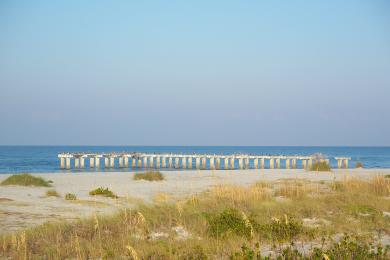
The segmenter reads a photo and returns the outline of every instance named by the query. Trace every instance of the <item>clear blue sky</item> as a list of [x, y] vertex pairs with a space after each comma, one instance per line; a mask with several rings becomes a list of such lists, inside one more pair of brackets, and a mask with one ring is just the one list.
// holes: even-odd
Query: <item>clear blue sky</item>
[[158, 1], [33, 1], [1, 0], [0, 5], [0, 144], [183, 145], [390, 145], [390, 5], [387, 1]]

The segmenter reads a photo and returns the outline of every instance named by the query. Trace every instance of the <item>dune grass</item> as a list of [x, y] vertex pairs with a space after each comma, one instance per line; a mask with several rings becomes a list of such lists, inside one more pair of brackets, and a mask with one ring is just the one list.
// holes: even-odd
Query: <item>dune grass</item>
[[163, 174], [158, 171], [147, 171], [149, 172], [140, 173], [136, 173], [133, 178], [135, 180], [139, 180], [156, 181], [160, 181], [164, 180], [164, 178]]
[[60, 197], [59, 193], [55, 190], [53, 189], [48, 190], [46, 192], [46, 196], [49, 197]]
[[331, 168], [327, 161], [314, 161], [312, 165], [310, 170], [313, 171], [331, 171]]
[[25, 173], [23, 174], [15, 174], [8, 177], [8, 178], [1, 182], [1, 185], [12, 185], [27, 186], [46, 187], [51, 187], [51, 186], [50, 182], [46, 180], [41, 177], [37, 177], [30, 174]]
[[89, 192], [89, 195], [94, 196], [102, 196], [112, 198], [118, 198], [118, 196], [113, 192], [107, 188], [99, 187], [100, 188], [96, 188], [96, 189]]
[[[379, 235], [390, 235], [390, 219], [381, 213], [390, 209], [389, 191], [390, 187], [389, 178], [377, 177], [369, 181], [347, 178], [339, 182], [317, 183], [293, 180], [280, 182], [260, 183], [247, 188], [230, 185], [215, 187], [206, 192], [180, 200], [170, 200], [159, 203], [144, 204], [140, 202], [136, 208], [128, 209], [124, 208], [119, 212], [110, 216], [97, 216], [74, 222], [50, 223], [13, 235], [0, 236], [0, 256], [17, 259], [26, 257], [33, 259], [62, 259], [66, 258], [91, 259], [251, 259], [262, 259], [272, 251], [273, 258], [288, 259], [361, 259], [390, 259], [389, 251], [381, 247], [374, 238]], [[177, 232], [177, 227], [189, 233], [184, 236]], [[339, 242], [334, 236], [345, 234]], [[303, 254], [300, 250], [303, 245], [307, 249]], [[312, 225], [317, 219], [319, 224]]]
[[358, 161], [359, 162], [356, 162], [355, 168], [363, 168], [364, 167], [362, 162]]
[[75, 194], [71, 193], [67, 193], [64, 198], [66, 199], [64, 200], [77, 200], [77, 196]]

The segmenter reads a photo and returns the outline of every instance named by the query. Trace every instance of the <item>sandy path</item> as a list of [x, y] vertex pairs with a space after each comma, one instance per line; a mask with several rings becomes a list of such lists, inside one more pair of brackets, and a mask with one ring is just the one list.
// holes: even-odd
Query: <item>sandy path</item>
[[[152, 201], [154, 196], [159, 193], [167, 193], [174, 197], [183, 197], [203, 191], [215, 185], [224, 184], [249, 185], [259, 181], [274, 181], [280, 179], [300, 178], [315, 181], [323, 181], [341, 180], [347, 176], [357, 177], [366, 179], [378, 175], [390, 174], [390, 169], [368, 169], [336, 170], [330, 173], [307, 172], [302, 170], [237, 170], [229, 171], [225, 170], [213, 171], [209, 170], [199, 171], [163, 171], [166, 180], [159, 182], [137, 181], [132, 180], [134, 173], [113, 172], [107, 173], [102, 172], [94, 173], [55, 173], [33, 174], [53, 181], [53, 187], [63, 198], [45, 197], [45, 193], [49, 188], [11, 186], [0, 186], [0, 233], [13, 231], [40, 224], [46, 221], [62, 219], [76, 219], [81, 217], [90, 216], [96, 213], [100, 214], [111, 213], [124, 206], [132, 207], [132, 202], [125, 198], [137, 198], [147, 201]], [[106, 198], [92, 197], [88, 195], [89, 191], [100, 186], [107, 187], [123, 198], [116, 200]], [[79, 201], [73, 202], [64, 200], [63, 196], [67, 193], [75, 193]], [[10, 176], [6, 174], [0, 174], [0, 182]]]

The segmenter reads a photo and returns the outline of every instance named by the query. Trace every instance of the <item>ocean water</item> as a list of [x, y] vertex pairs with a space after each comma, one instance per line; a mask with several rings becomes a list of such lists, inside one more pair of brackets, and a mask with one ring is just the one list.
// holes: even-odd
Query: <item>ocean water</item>
[[[357, 161], [362, 162], [365, 168], [390, 168], [390, 147], [300, 147], [262, 146], [162, 146], [0, 146], [0, 173], [33, 172], [67, 172], [69, 171], [59, 169], [59, 160], [57, 157], [58, 153], [65, 152], [99, 152], [103, 153], [116, 152], [137, 152], [160, 153], [175, 153], [190, 154], [197, 153], [220, 154], [243, 154], [266, 155], [311, 155], [315, 153], [321, 153], [327, 156], [330, 160], [332, 167], [337, 167], [337, 162], [333, 157], [351, 157], [350, 167], [354, 167]], [[72, 169], [71, 171], [130, 171], [133, 169], [121, 169], [117, 168], [108, 170], [101, 168], [96, 170], [88, 167], [81, 170]], [[282, 159], [282, 168], [284, 163]]]

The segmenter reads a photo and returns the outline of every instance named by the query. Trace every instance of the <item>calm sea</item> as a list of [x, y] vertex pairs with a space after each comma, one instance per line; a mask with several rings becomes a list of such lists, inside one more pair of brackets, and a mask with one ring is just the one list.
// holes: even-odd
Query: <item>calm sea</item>
[[[353, 167], [358, 160], [363, 163], [365, 168], [390, 168], [390, 147], [288, 147], [272, 146], [268, 147], [262, 146], [258, 147], [254, 146], [247, 146], [243, 147], [235, 146], [0, 146], [0, 173], [29, 172], [64, 172], [59, 169], [59, 161], [56, 155], [61, 152], [136, 152], [163, 153], [179, 153], [188, 154], [199, 153], [222, 154], [235, 154], [240, 153], [260, 155], [311, 155], [315, 153], [322, 153], [330, 158], [332, 166], [336, 168], [337, 164], [333, 157], [341, 156], [352, 157], [349, 167]], [[120, 171], [119, 167], [108, 171]], [[86, 168], [82, 171], [97, 171]], [[123, 171], [131, 171], [131, 169], [123, 169]], [[100, 167], [99, 171], [105, 170]]]

